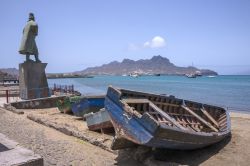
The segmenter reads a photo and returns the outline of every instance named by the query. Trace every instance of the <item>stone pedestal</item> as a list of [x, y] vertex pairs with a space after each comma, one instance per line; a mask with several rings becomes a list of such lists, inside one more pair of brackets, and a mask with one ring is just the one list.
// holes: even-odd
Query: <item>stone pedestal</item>
[[19, 64], [19, 84], [20, 94], [20, 98], [23, 99], [27, 100], [28, 99], [32, 99], [48, 97], [50, 96], [47, 80], [45, 72], [45, 69], [47, 65], [47, 63], [39, 63], [31, 61], [27, 61], [29, 62], [26, 62]]

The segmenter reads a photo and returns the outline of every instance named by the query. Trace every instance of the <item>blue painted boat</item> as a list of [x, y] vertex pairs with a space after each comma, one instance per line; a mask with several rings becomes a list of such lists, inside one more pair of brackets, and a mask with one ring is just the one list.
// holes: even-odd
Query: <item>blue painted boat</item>
[[104, 103], [105, 97], [103, 96], [84, 96], [78, 101], [77, 101], [71, 105], [72, 111], [75, 116], [83, 117], [83, 115], [92, 112], [96, 112], [100, 110], [102, 108], [104, 108]]
[[134, 91], [109, 87], [107, 93], [105, 101], [105, 108], [109, 114], [116, 133], [111, 148], [115, 150], [129, 147], [137, 145], [142, 145], [150, 147], [174, 149], [184, 150], [201, 148], [218, 142], [231, 134], [231, 128], [230, 117], [228, 113], [224, 108], [176, 98], [173, 96], [160, 95]]

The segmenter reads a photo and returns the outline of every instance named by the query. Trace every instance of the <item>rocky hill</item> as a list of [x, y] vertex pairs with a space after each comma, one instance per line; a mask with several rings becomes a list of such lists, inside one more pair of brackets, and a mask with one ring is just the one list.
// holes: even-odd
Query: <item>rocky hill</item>
[[0, 72], [4, 73], [8, 73], [6, 74], [13, 76], [18, 76], [19, 74], [19, 70], [15, 68], [2, 68], [1, 70], [0, 68]]
[[203, 75], [216, 75], [218, 74], [214, 71], [206, 69], [199, 69], [195, 67], [179, 67], [170, 62], [169, 59], [158, 55], [159, 56], [154, 56], [150, 59], [146, 59], [144, 61], [143, 59], [136, 61], [128, 59], [125, 59], [121, 62], [114, 61], [108, 64], [105, 64], [101, 66], [88, 68], [82, 71], [76, 72], [78, 74], [100, 75], [119, 75], [135, 73], [143, 74], [147, 75], [152, 74], [157, 74], [176, 75], [180, 75], [197, 73], [197, 72], [202, 74]]

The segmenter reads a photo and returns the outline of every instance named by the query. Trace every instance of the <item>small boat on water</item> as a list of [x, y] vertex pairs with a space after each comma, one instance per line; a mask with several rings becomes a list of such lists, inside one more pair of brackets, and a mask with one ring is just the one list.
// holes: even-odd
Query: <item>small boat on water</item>
[[186, 77], [191, 78], [196, 78], [197, 75], [195, 74], [185, 74]]
[[136, 78], [140, 76], [139, 74], [134, 73], [132, 74], [131, 74], [128, 76]]
[[100, 110], [102, 108], [104, 108], [104, 103], [105, 97], [101, 95], [102, 96], [85, 96], [80, 99], [80, 100], [73, 103], [72, 104], [71, 106], [73, 114], [76, 116], [83, 117], [83, 115], [92, 112], [96, 112]]
[[116, 133], [112, 145], [112, 149], [122, 149], [137, 145], [142, 145], [150, 147], [175, 149], [184, 150], [201, 148], [218, 142], [224, 139], [225, 137], [230, 135], [231, 130], [230, 117], [227, 111], [220, 107], [200, 103], [181, 99], [170, 96], [153, 94], [109, 87], [107, 93], [105, 101], [105, 108], [109, 114]]

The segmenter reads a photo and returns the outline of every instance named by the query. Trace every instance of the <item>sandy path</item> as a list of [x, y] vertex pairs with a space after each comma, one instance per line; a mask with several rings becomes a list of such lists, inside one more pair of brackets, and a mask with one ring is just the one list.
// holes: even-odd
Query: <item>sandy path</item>
[[19, 115], [0, 109], [0, 132], [4, 134], [10, 138], [18, 142], [23, 146], [34, 151], [36, 153], [41, 155], [44, 159], [45, 165], [112, 165], [117, 162], [115, 160], [116, 156], [113, 154], [86, 142], [64, 134], [53, 129], [49, 128], [27, 119], [25, 115]]

